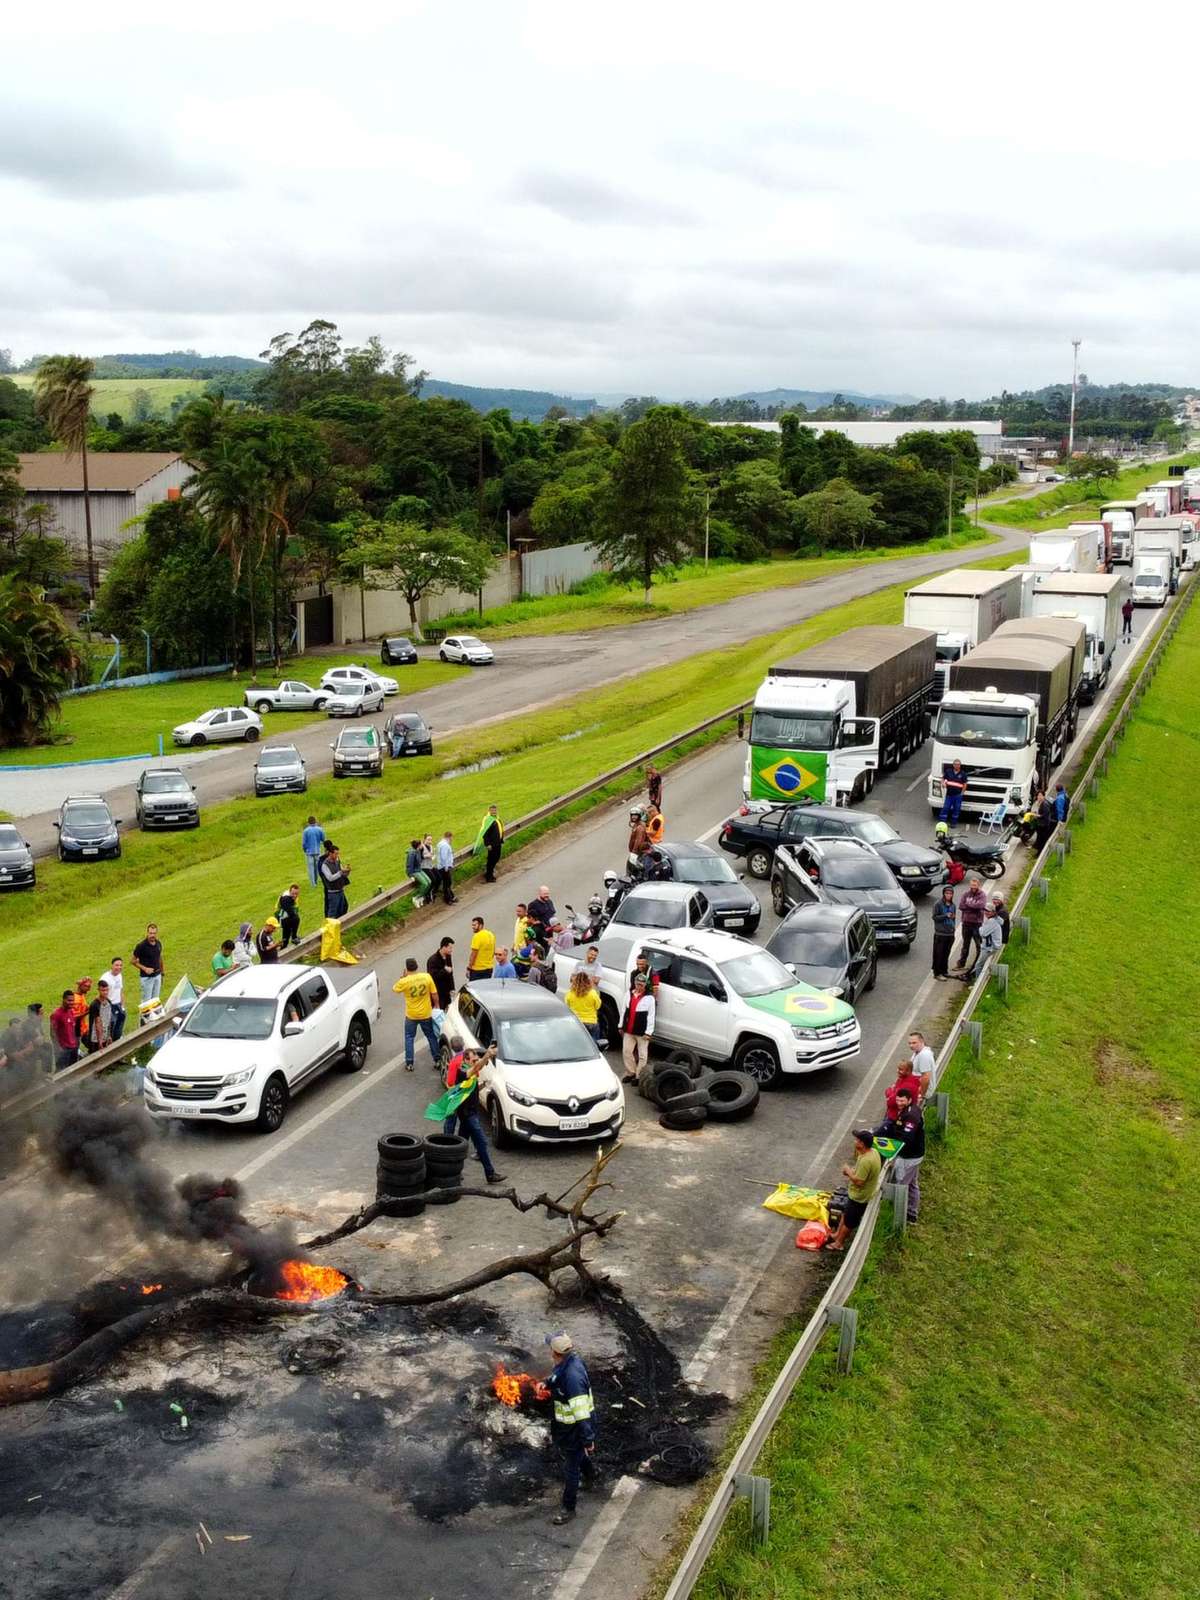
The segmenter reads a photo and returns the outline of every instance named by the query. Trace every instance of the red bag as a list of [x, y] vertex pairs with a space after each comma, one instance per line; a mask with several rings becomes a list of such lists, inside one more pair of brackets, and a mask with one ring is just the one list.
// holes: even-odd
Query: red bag
[[796, 1248], [814, 1251], [821, 1250], [830, 1236], [830, 1230], [826, 1225], [818, 1220], [812, 1220], [807, 1222], [801, 1227], [796, 1236]]

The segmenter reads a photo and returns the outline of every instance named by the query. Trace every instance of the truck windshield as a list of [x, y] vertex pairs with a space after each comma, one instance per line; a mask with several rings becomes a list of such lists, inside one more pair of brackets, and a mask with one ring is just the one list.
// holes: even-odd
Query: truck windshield
[[808, 750], [827, 750], [832, 748], [833, 717], [799, 711], [793, 712], [756, 709], [753, 714], [750, 738], [753, 745], [787, 749]]
[[759, 949], [752, 953], [721, 963], [720, 970], [737, 994], [744, 998], [760, 996], [795, 987], [795, 978], [776, 958], [765, 950]]
[[936, 660], [946, 662], [951, 662], [959, 660], [963, 653], [963, 647], [957, 643], [938, 644], [936, 646]]
[[940, 742], [954, 744], [958, 743], [985, 748], [1017, 749], [1025, 746], [1029, 739], [1029, 715], [1023, 712], [969, 708], [943, 708], [939, 711], [934, 738]]
[[214, 995], [200, 999], [191, 1011], [184, 1028], [189, 1036], [223, 1039], [265, 1039], [271, 1036], [277, 1001], [271, 999], [240, 999], [232, 997], [222, 998]]

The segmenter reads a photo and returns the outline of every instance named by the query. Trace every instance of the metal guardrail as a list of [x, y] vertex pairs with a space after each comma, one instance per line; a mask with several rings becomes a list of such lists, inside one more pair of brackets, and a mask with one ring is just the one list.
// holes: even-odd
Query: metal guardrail
[[[735, 1500], [743, 1495], [751, 1500], [753, 1533], [757, 1541], [765, 1541], [769, 1527], [769, 1481], [751, 1472], [774, 1426], [829, 1326], [840, 1326], [838, 1368], [849, 1372], [858, 1316], [846, 1303], [856, 1287], [871, 1247], [886, 1188], [881, 1183], [840, 1265], [735, 1452], [662, 1599], [685, 1600], [691, 1594]], [[1113, 747], [1121, 739], [1133, 708], [1141, 698], [1193, 598], [1198, 583], [1195, 577], [1183, 588], [1161, 627], [1138, 673], [1126, 691], [1111, 724], [1076, 784], [1071, 816], [1085, 821], [1087, 798], [1095, 793]], [[1001, 976], [1007, 993], [1008, 968], [1000, 953], [987, 959], [937, 1056], [930, 1086], [931, 1098], [964, 1038], [977, 1056], [982, 1051], [982, 1024], [973, 1018], [993, 976]], [[1046, 869], [1055, 858], [1061, 865], [1070, 849], [1070, 819], [1057, 826], [1034, 861], [1010, 912], [1013, 927], [1030, 927], [1025, 911], [1035, 891], [1044, 900], [1049, 892]], [[937, 1093], [937, 1110], [944, 1129], [949, 1115], [945, 1094]], [[903, 1203], [891, 1188], [898, 1227], [903, 1228]]]

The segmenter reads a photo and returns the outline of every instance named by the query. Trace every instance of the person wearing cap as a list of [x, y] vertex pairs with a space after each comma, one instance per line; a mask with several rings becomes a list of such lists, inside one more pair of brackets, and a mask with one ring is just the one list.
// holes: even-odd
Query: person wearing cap
[[547, 1340], [556, 1362], [547, 1383], [553, 1403], [552, 1435], [564, 1459], [564, 1477], [561, 1509], [552, 1519], [552, 1525], [563, 1526], [575, 1518], [578, 1491], [582, 1480], [587, 1487], [594, 1487], [597, 1476], [594, 1460], [595, 1444], [595, 1408], [588, 1371], [582, 1359], [574, 1350], [573, 1341], [567, 1332], [558, 1332]]
[[640, 1071], [649, 1064], [649, 1053], [655, 1025], [656, 1003], [654, 994], [645, 974], [636, 971], [632, 976], [630, 994], [622, 1021], [622, 1054], [625, 1071], [622, 1079], [623, 1083], [636, 1083]]
[[854, 1150], [853, 1163], [842, 1166], [842, 1175], [847, 1179], [848, 1199], [835, 1236], [827, 1243], [826, 1249], [842, 1252], [860, 1224], [870, 1201], [879, 1190], [882, 1167], [881, 1155], [875, 1147], [873, 1130], [866, 1128], [857, 1128], [853, 1130]]
[[260, 962], [264, 964], [277, 963], [281, 942], [277, 937], [280, 926], [278, 919], [272, 916], [266, 919], [258, 934], [255, 942]]
[[920, 1203], [919, 1172], [925, 1153], [925, 1130], [922, 1113], [911, 1090], [905, 1086], [896, 1090], [895, 1108], [878, 1128], [878, 1133], [899, 1143], [901, 1148], [892, 1165], [893, 1181], [906, 1190], [906, 1214], [908, 1223], [915, 1223], [918, 1219]]

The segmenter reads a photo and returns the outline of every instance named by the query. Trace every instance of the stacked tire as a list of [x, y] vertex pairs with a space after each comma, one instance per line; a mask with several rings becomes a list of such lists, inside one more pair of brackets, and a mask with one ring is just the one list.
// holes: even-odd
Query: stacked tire
[[[463, 1183], [463, 1173], [469, 1147], [467, 1139], [461, 1135], [440, 1133], [426, 1136], [423, 1141], [423, 1155], [425, 1167], [425, 1191], [457, 1190]], [[461, 1198], [460, 1193], [446, 1194], [430, 1194], [427, 1199], [429, 1204], [454, 1204]]]
[[421, 1137], [400, 1133], [381, 1136], [377, 1143], [377, 1201], [389, 1216], [409, 1217], [418, 1215], [425, 1210], [426, 1158]]
[[677, 1051], [664, 1061], [654, 1061], [639, 1074], [638, 1091], [662, 1112], [659, 1123], [666, 1128], [678, 1131], [693, 1129], [710, 1120], [730, 1121], [741, 1120], [753, 1114], [759, 1102], [761, 1088], [751, 1075], [733, 1070], [714, 1070], [703, 1065], [692, 1051]]

